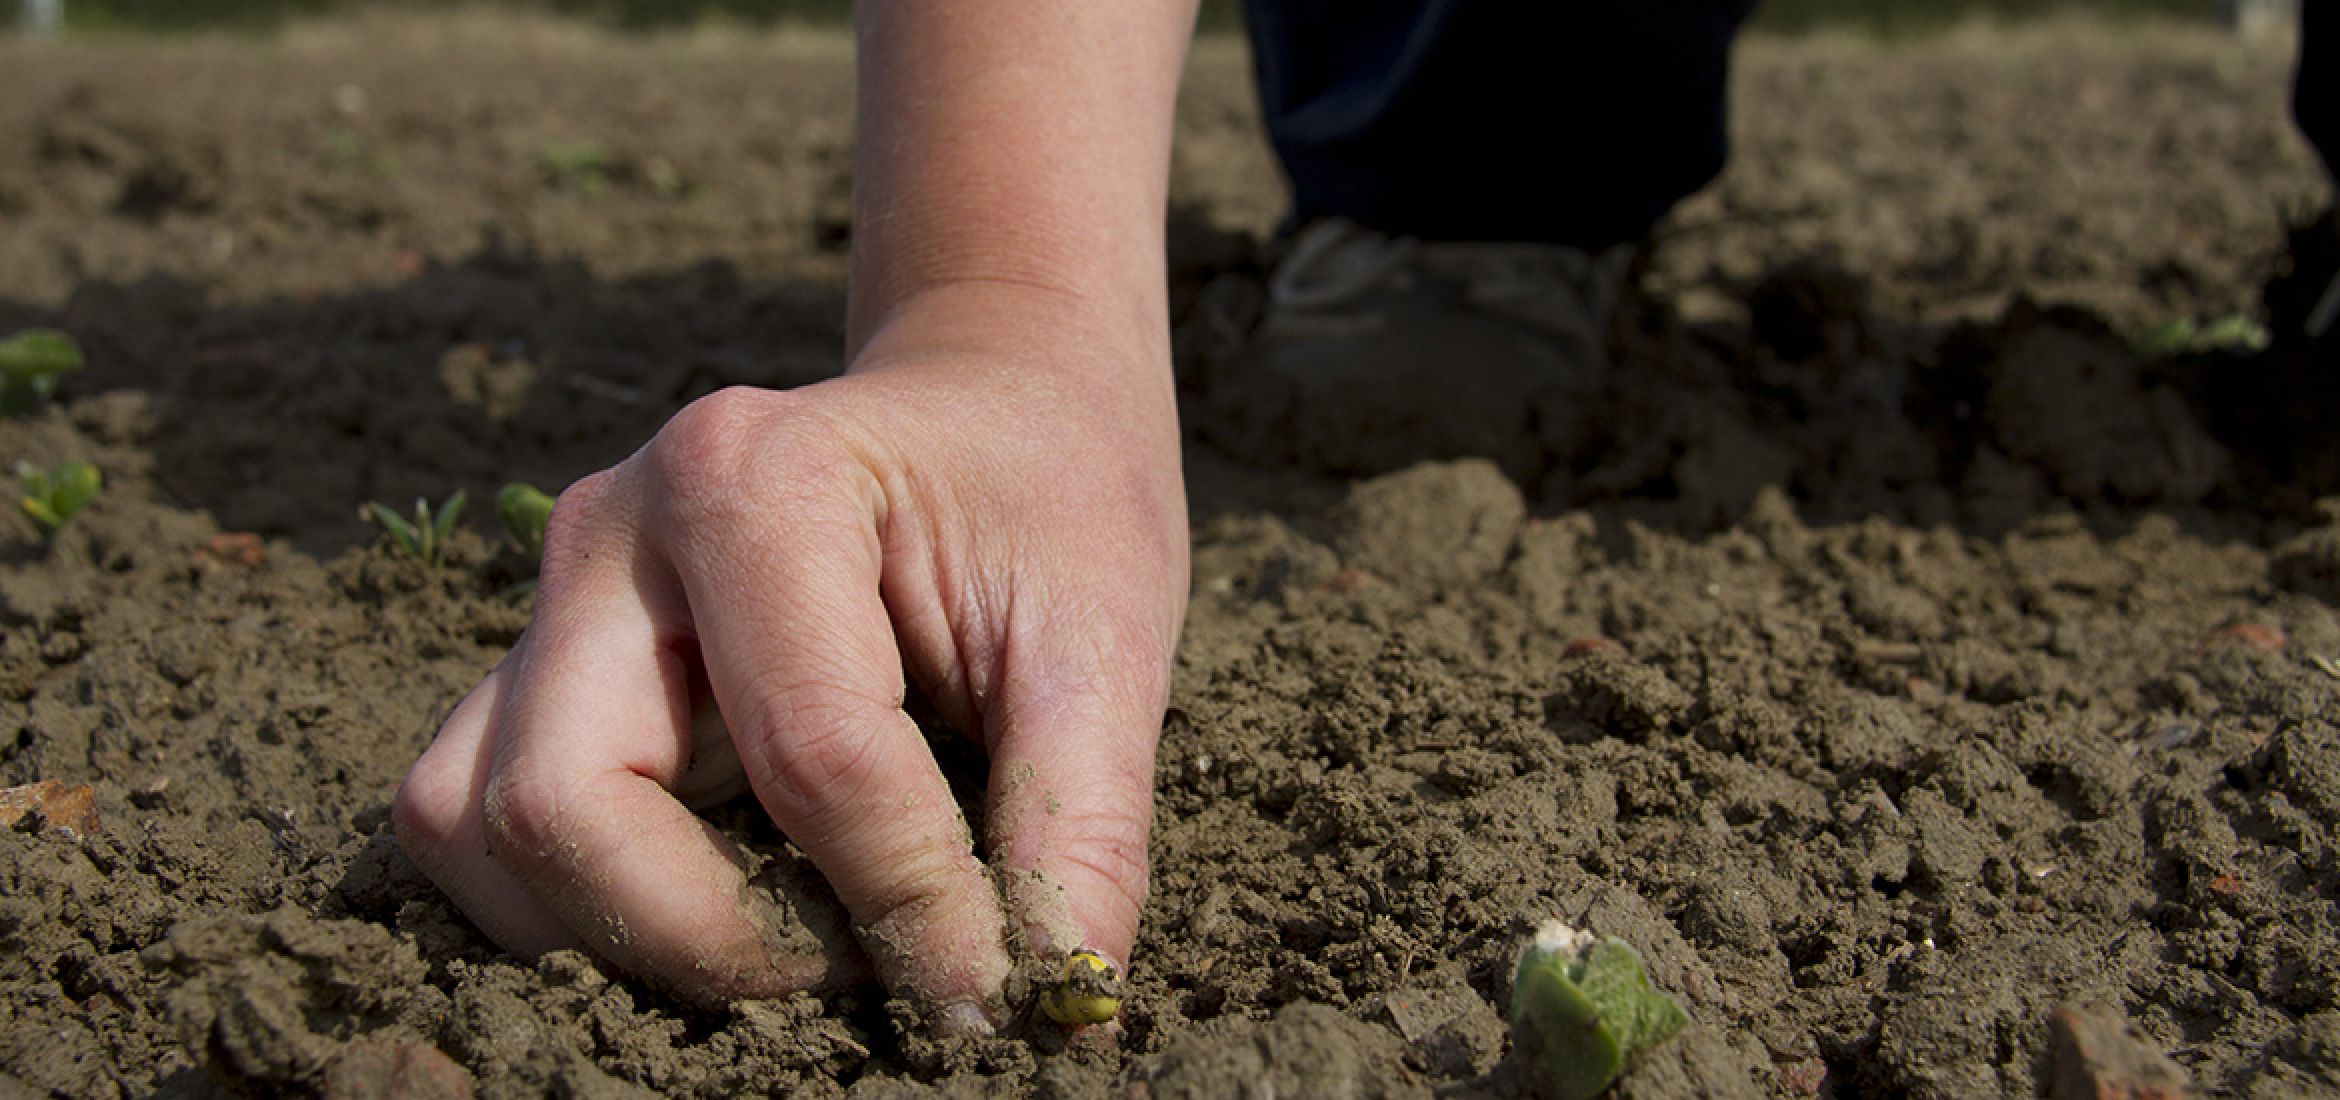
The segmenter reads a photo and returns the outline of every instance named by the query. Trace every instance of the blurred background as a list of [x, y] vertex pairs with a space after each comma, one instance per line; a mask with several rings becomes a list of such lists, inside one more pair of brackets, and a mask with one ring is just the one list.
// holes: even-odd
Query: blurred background
[[[2111, 17], [2153, 17], [2226, 22], [2242, 28], [2290, 16], [2299, 0], [1765, 0], [1757, 25], [1783, 31], [1848, 24], [1888, 32], [1919, 30], [1976, 17], [2019, 20], [2079, 10]], [[476, 0], [16, 0], [23, 25], [79, 31], [239, 28], [263, 29], [287, 19], [361, 7], [457, 7], [474, 5]], [[717, 19], [754, 23], [842, 21], [850, 11], [850, 0], [498, 0], [502, 6], [548, 10], [627, 28], [657, 28]], [[1241, 0], [1204, 0], [1203, 24], [1211, 29], [1239, 26]]]

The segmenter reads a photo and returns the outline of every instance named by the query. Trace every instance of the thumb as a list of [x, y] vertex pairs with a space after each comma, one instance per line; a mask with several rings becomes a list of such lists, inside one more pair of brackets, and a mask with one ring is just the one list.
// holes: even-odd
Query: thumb
[[[1134, 629], [1076, 655], [1060, 642], [1048, 646], [1034, 671], [1011, 675], [986, 722], [993, 735], [988, 841], [993, 863], [1000, 870], [1009, 919], [1019, 922], [1029, 951], [1049, 962], [1084, 948], [1126, 966], [1147, 891], [1154, 759], [1166, 702], [1171, 643], [1157, 631]], [[1055, 629], [1041, 632], [1048, 639], [1097, 641], [1096, 631]]]

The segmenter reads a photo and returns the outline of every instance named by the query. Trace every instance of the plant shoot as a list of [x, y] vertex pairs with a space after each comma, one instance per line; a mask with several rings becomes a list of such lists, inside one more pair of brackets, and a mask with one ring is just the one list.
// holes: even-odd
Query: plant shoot
[[466, 494], [458, 489], [434, 512], [423, 498], [416, 499], [412, 521], [378, 502], [368, 502], [360, 515], [381, 526], [400, 549], [434, 571], [442, 565], [446, 544], [466, 502]]
[[23, 491], [20, 506], [48, 536], [52, 536], [96, 498], [102, 488], [102, 478], [99, 471], [89, 463], [74, 461], [44, 470], [21, 462], [18, 469]]
[[1679, 1032], [1689, 1017], [1675, 1000], [1652, 987], [1637, 951], [1619, 939], [1599, 939], [1555, 920], [1542, 925], [1518, 964], [1512, 997], [1511, 1020], [1516, 1064], [1531, 1093], [1546, 1100], [1592, 1100], [1621, 1077], [1632, 1057]]
[[553, 497], [529, 484], [515, 482], [503, 485], [497, 496], [498, 513], [505, 530], [515, 548], [532, 559], [540, 559], [549, 518], [555, 502]]
[[0, 414], [15, 415], [37, 407], [49, 399], [62, 376], [83, 368], [85, 361], [81, 348], [68, 333], [50, 329], [34, 329], [20, 332], [0, 342]]

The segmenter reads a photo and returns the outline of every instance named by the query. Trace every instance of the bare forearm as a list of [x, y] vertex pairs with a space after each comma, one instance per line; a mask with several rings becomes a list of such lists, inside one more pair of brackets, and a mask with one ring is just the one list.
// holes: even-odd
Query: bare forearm
[[891, 315], [940, 290], [1037, 302], [1052, 300], [1102, 331], [1064, 334], [1073, 339], [1140, 339], [1167, 347], [1162, 230], [1174, 98], [1194, 11], [1192, 0], [866, 0], [857, 6], [860, 120], [848, 351], [854, 356]]

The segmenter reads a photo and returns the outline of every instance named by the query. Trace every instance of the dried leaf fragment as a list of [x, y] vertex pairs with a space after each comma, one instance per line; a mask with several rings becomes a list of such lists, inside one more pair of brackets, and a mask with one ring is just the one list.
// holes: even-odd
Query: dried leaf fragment
[[0, 827], [15, 827], [30, 815], [38, 814], [47, 828], [59, 829], [78, 839], [96, 833], [102, 828], [96, 808], [93, 788], [87, 785], [69, 785], [57, 780], [45, 780], [30, 784], [0, 790]]
[[2232, 643], [2263, 652], [2280, 652], [2288, 643], [2287, 635], [2278, 627], [2257, 623], [2244, 622], [2232, 624], [2212, 634], [2212, 641]]
[[212, 535], [195, 553], [197, 564], [235, 564], [248, 568], [257, 567], [266, 560], [266, 546], [258, 534], [247, 532], [223, 532]]

